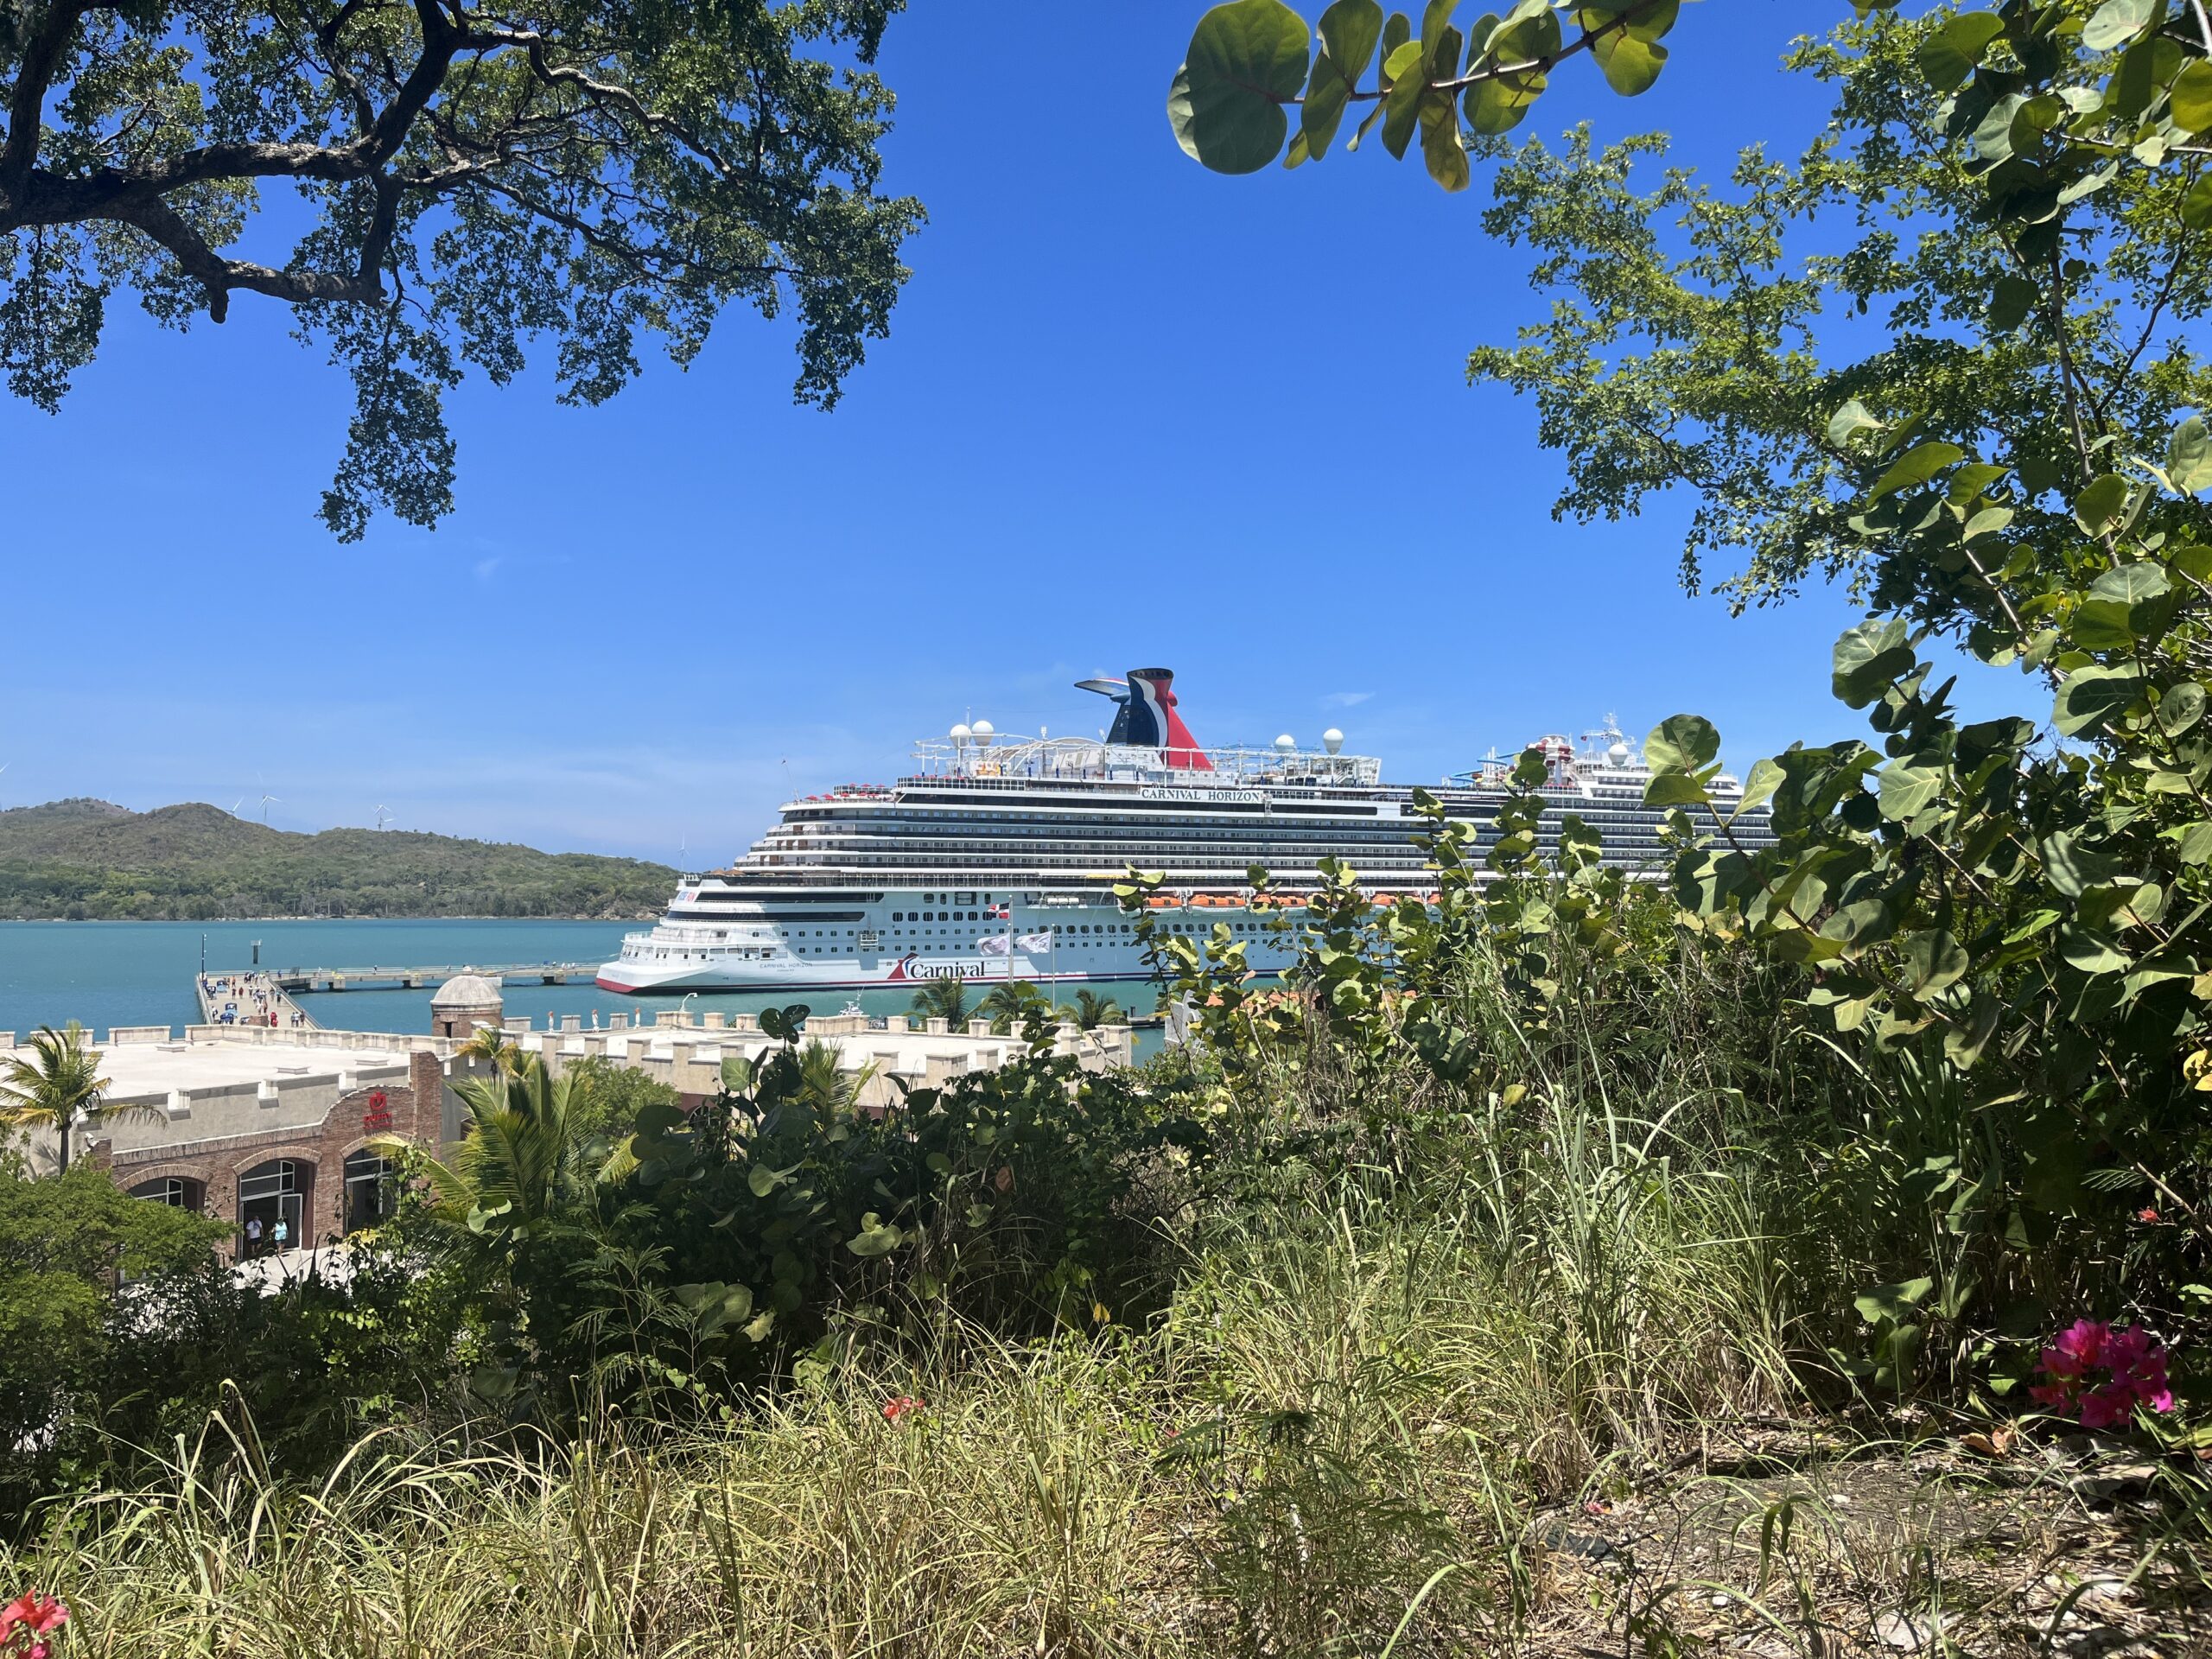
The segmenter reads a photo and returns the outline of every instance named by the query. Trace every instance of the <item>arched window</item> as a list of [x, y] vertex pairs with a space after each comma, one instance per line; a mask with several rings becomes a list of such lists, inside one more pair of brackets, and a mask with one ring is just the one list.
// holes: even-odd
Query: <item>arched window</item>
[[313, 1179], [313, 1165], [289, 1159], [267, 1161], [241, 1173], [238, 1179], [238, 1215], [242, 1256], [251, 1256], [302, 1247], [306, 1242], [303, 1232], [308, 1192]]
[[387, 1159], [365, 1149], [355, 1152], [346, 1158], [343, 1173], [344, 1187], [343, 1231], [347, 1234], [378, 1224], [391, 1215], [396, 1191], [396, 1169]]
[[204, 1187], [200, 1182], [188, 1178], [173, 1176], [155, 1179], [142, 1182], [129, 1189], [130, 1197], [198, 1212], [204, 1209]]

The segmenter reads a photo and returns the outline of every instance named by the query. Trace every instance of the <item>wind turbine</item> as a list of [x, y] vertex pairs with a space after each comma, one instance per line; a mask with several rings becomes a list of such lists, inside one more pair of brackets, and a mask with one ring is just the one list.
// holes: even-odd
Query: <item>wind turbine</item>
[[377, 828], [380, 830], [385, 830], [390, 820], [391, 815], [388, 808], [381, 804], [375, 809], [377, 817]]
[[0, 763], [0, 774], [3, 774], [7, 769], [7, 766], [13, 763]]
[[242, 796], [234, 801], [232, 808], [229, 810], [231, 815], [236, 817], [242, 804], [245, 798]]
[[264, 791], [260, 798], [260, 804], [264, 827], [268, 822], [268, 807], [273, 804], [283, 804], [282, 799]]

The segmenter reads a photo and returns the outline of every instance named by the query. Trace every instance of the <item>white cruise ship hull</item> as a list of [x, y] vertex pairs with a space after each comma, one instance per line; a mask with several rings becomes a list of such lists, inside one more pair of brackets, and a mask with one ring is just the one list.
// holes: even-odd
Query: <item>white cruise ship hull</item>
[[887, 964], [847, 961], [660, 963], [615, 961], [601, 966], [595, 981], [600, 988], [626, 995], [744, 990], [812, 990], [917, 988], [934, 978], [958, 978], [980, 987], [1012, 979], [1025, 982], [1088, 982], [1141, 980], [1150, 976], [1140, 959], [1126, 968], [1054, 971], [1051, 965], [1018, 958], [1010, 976], [1003, 959], [903, 958]]

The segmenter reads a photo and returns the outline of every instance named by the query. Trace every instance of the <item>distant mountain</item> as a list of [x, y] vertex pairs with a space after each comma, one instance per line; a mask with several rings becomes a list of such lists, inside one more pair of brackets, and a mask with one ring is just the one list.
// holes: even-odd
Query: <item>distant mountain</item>
[[286, 916], [412, 917], [459, 915], [642, 919], [660, 913], [674, 886], [675, 870], [643, 861], [574, 854], [548, 854], [522, 846], [404, 831], [341, 829], [308, 835], [275, 830], [203, 804], [176, 804], [139, 814], [105, 801], [76, 798], [0, 811], [0, 918], [193, 919]]

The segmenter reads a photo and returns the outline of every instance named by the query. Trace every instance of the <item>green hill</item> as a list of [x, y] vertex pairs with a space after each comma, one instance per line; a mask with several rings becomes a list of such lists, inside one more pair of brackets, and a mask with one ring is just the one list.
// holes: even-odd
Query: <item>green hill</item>
[[79, 798], [0, 811], [0, 918], [188, 919], [279, 916], [401, 917], [458, 915], [628, 918], [654, 916], [664, 906], [677, 874], [667, 867], [636, 860], [569, 854], [423, 833], [343, 828], [308, 835], [270, 829], [201, 804], [178, 804], [138, 814], [104, 801]]

